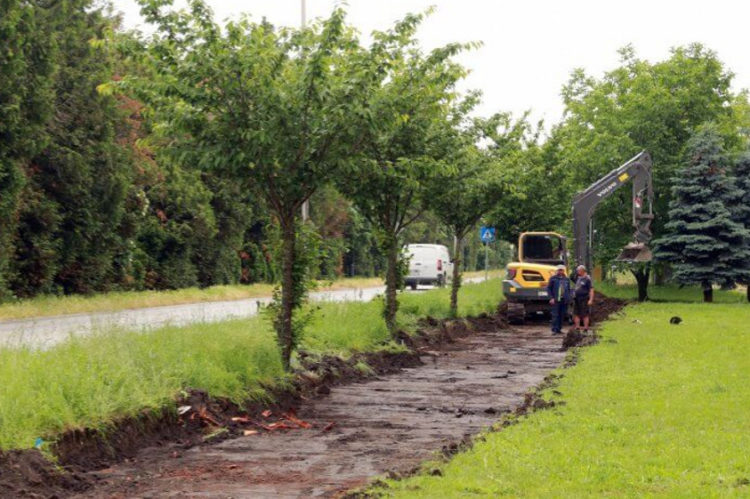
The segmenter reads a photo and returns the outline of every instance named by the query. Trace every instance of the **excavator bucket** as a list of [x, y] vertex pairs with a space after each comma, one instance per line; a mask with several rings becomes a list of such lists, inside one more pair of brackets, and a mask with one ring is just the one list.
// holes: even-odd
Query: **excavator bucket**
[[617, 261], [633, 263], [636, 262], [647, 262], [652, 260], [653, 256], [651, 250], [646, 244], [634, 242], [626, 245], [616, 259]]

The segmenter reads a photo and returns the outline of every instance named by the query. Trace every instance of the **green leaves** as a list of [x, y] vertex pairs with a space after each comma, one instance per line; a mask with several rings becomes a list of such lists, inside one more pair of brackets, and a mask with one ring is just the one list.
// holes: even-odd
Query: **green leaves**
[[748, 275], [746, 262], [750, 259], [750, 230], [741, 223], [734, 219], [732, 209], [745, 194], [727, 174], [729, 163], [718, 128], [714, 123], [700, 127], [687, 143], [686, 164], [675, 176], [669, 213], [669, 221], [665, 227], [667, 234], [656, 242], [655, 257], [673, 264], [675, 279], [681, 284], [700, 284], [709, 289], [713, 283], [724, 287], [733, 287], [736, 282], [746, 282]]

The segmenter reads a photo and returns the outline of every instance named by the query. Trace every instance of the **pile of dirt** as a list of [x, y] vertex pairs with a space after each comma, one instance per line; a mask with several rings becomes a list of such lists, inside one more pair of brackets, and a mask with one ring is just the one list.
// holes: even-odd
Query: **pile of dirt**
[[57, 497], [83, 491], [90, 487], [90, 483], [79, 474], [59, 471], [37, 450], [0, 452], [0, 497]]
[[[629, 303], [625, 300], [608, 297], [600, 294], [596, 294], [594, 304], [591, 311], [591, 325], [593, 326], [609, 318], [620, 311]], [[596, 344], [599, 340], [599, 336], [592, 330], [587, 333], [579, 332], [572, 329], [564, 335], [562, 348], [565, 350], [576, 347], [584, 347]]]
[[622, 310], [629, 302], [626, 300], [618, 299], [605, 296], [600, 293], [596, 293], [594, 303], [591, 310], [591, 318], [592, 324], [597, 324], [610, 318]]
[[[0, 490], [2, 496], [17, 496], [44, 497], [68, 495], [92, 486], [82, 473], [105, 468], [120, 461], [133, 458], [140, 449], [174, 443], [184, 448], [218, 441], [253, 432], [275, 431], [306, 423], [295, 418], [295, 409], [304, 399], [327, 395], [333, 385], [362, 381], [373, 376], [393, 373], [405, 368], [421, 365], [420, 350], [450, 343], [475, 331], [486, 331], [508, 327], [503, 317], [484, 315], [475, 318], [443, 320], [428, 318], [421, 322], [417, 334], [411, 335], [401, 332], [396, 338], [409, 348], [404, 352], [390, 352], [358, 353], [345, 360], [335, 356], [314, 357], [304, 352], [300, 353], [301, 370], [297, 372], [291, 388], [269, 390], [273, 403], [249, 402], [240, 406], [226, 399], [214, 398], [199, 390], [190, 390], [172, 406], [156, 410], [146, 410], [137, 415], [115, 421], [105, 428], [72, 430], [61, 435], [50, 448], [62, 469], [50, 462], [37, 450], [14, 451], [0, 455]], [[360, 368], [364, 362], [369, 369]]]

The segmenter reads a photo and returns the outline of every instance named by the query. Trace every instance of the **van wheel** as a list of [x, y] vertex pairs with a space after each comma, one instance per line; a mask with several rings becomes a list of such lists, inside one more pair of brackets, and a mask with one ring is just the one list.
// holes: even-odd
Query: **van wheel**
[[409, 285], [411, 289], [412, 290], [416, 291], [417, 289], [417, 283], [415, 282], [410, 282]]
[[445, 285], [445, 276], [441, 275], [439, 277], [438, 275], [437, 286], [440, 287], [444, 287]]

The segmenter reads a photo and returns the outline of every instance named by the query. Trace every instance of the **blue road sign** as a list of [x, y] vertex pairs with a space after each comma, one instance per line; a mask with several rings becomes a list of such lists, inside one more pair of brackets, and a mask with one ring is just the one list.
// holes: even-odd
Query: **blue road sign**
[[485, 243], [490, 243], [495, 241], [495, 228], [491, 227], [481, 226], [480, 229], [480, 240]]

